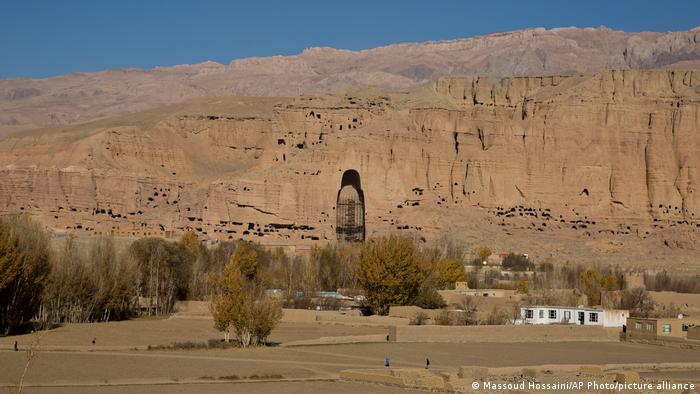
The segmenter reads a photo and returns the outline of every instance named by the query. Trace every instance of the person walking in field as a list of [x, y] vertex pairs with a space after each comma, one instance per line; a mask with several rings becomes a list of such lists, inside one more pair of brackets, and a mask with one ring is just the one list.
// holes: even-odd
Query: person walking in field
[[391, 360], [389, 355], [387, 354], [385, 358], [385, 367], [390, 367], [390, 364]]
[[18, 352], [16, 351], [20, 350], [18, 348], [18, 343], [16, 340], [14, 343], [14, 351]]
[[430, 361], [429, 358], [426, 358], [426, 365], [425, 369], [429, 369], [430, 365]]

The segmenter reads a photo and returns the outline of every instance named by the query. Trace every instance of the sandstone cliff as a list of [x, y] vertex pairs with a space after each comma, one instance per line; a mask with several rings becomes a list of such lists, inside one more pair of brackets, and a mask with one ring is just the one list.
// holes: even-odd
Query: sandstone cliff
[[594, 29], [565, 28], [548, 30], [537, 28], [505, 33], [497, 33], [469, 39], [394, 45], [361, 51], [351, 51], [328, 48], [311, 48], [296, 56], [241, 59], [226, 65], [210, 62], [193, 65], [157, 68], [153, 70], [122, 69], [93, 73], [76, 73], [48, 79], [12, 79], [0, 81], [0, 136], [15, 131], [50, 125], [62, 125], [133, 112], [179, 102], [193, 97], [234, 95], [255, 96], [292, 96], [315, 91], [341, 90], [353, 85], [370, 85], [388, 89], [409, 89], [449, 75], [488, 75], [495, 79], [508, 76], [595, 73], [609, 69], [672, 68], [697, 69], [700, 59], [700, 30], [664, 33], [629, 33], [602, 28]]
[[335, 238], [335, 199], [343, 172], [352, 168], [359, 172], [365, 197], [368, 236], [392, 232], [413, 234], [429, 240], [448, 234], [469, 244], [487, 244], [499, 249], [525, 251], [540, 259], [598, 261], [660, 266], [670, 262], [699, 270], [700, 182], [700, 71], [608, 71], [594, 76], [511, 77], [492, 84], [487, 77], [445, 78], [411, 93], [390, 93], [367, 89], [295, 98], [208, 98], [132, 115], [79, 125], [23, 132], [0, 141], [0, 213], [30, 212], [52, 228], [84, 234], [177, 236], [188, 229], [212, 240], [247, 238], [271, 245], [307, 246]]

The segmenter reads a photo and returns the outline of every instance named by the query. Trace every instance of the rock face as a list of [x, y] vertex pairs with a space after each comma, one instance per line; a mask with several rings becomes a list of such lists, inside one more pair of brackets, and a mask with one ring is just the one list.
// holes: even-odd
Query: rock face
[[591, 74], [609, 69], [670, 68], [697, 69], [700, 65], [700, 30], [665, 33], [629, 33], [604, 29], [584, 29], [568, 28], [547, 30], [539, 28], [458, 40], [394, 45], [361, 51], [349, 51], [330, 48], [311, 48], [296, 56], [241, 59], [226, 65], [211, 62], [150, 70], [122, 69], [93, 73], [81, 73], [40, 80], [14, 79], [0, 81], [0, 135], [46, 125], [62, 125], [133, 112], [179, 102], [193, 97], [234, 95], [249, 96], [292, 96], [315, 91], [339, 90], [356, 85], [370, 85], [386, 89], [406, 89], [434, 81], [439, 77], [457, 75], [489, 75], [495, 80], [507, 76]]
[[344, 173], [357, 170], [364, 199], [366, 237], [392, 232], [411, 234], [429, 240], [448, 234], [467, 243], [528, 252], [537, 257], [647, 264], [697, 263], [700, 228], [700, 72], [694, 71], [609, 71], [591, 76], [508, 77], [493, 85], [487, 77], [445, 78], [410, 93], [392, 93], [363, 89], [340, 94], [314, 95], [291, 99], [219, 98], [199, 99], [176, 106], [75, 126], [20, 133], [0, 141], [0, 213], [30, 212], [52, 228], [86, 234], [177, 236], [190, 229], [211, 240], [249, 239], [272, 245], [306, 246], [335, 238], [336, 202]]

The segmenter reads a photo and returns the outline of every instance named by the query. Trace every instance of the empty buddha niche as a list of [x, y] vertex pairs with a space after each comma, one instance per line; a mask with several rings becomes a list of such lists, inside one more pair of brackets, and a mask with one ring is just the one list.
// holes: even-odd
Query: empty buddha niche
[[359, 173], [355, 170], [348, 170], [343, 173], [341, 183], [341, 187], [337, 196], [336, 221], [336, 232], [338, 241], [357, 242], [363, 242], [365, 237], [365, 222], [364, 195], [361, 186]]

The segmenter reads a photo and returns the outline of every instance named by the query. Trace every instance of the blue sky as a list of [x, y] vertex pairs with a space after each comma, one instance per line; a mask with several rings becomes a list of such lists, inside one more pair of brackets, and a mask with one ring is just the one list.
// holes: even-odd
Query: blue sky
[[508, 1], [485, 0], [473, 1], [395, 1], [335, 0], [283, 1], [151, 0], [1, 0], [0, 5], [0, 78], [17, 77], [44, 77], [79, 71], [96, 71], [108, 68], [127, 67], [148, 68], [213, 60], [224, 64], [241, 57], [295, 54], [308, 47], [323, 46], [351, 49], [363, 49], [392, 43], [459, 38], [539, 26], [548, 28], [565, 26], [594, 27], [604, 25], [614, 29], [630, 31], [673, 31], [690, 29], [700, 24], [700, 5], [697, 0], [635, 1], [594, 0], [582, 1], [546, 1], [530, 0]]

